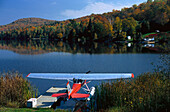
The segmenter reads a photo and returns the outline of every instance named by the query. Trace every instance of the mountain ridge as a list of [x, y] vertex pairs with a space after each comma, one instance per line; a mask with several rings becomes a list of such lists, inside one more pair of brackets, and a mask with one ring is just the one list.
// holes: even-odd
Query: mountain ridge
[[0, 25], [0, 31], [6, 31], [10, 29], [13, 29], [21, 27], [21, 28], [25, 27], [34, 26], [34, 27], [44, 25], [49, 25], [54, 23], [58, 21], [54, 20], [52, 20], [40, 18], [32, 17], [28, 17], [30, 18], [24, 18], [18, 19], [8, 24], [4, 25]]
[[161, 1], [157, 2], [148, 2], [142, 3], [138, 5], [134, 5], [128, 8], [124, 8], [120, 10], [112, 10], [112, 12], [105, 13], [101, 14], [91, 14], [90, 16], [86, 16], [75, 19], [70, 19], [62, 21], [48, 20], [39, 18], [29, 19], [30, 18], [24, 19], [20, 19], [8, 25], [0, 27], [0, 35], [1, 39], [20, 39], [24, 40], [33, 39], [38, 39], [59, 40], [73, 42], [85, 43], [89, 41], [110, 41], [123, 40], [127, 40], [127, 36], [131, 36], [133, 39], [133, 41], [140, 41], [142, 34], [144, 34], [157, 31], [161, 32], [165, 32], [169, 31], [170, 19], [170, 1]]

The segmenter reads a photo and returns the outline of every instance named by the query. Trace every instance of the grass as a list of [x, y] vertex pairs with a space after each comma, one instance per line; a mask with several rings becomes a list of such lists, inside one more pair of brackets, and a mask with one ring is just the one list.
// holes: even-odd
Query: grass
[[1, 73], [0, 76], [0, 106], [10, 107], [17, 108], [22, 107], [26, 107], [26, 103], [28, 99], [32, 97], [36, 97], [38, 90], [31, 86], [31, 85], [28, 81], [28, 80], [23, 78], [21, 73], [16, 72], [9, 72], [5, 73]]
[[124, 108], [114, 107], [110, 107], [112, 108], [104, 109], [99, 110], [99, 112], [122, 112]]
[[133, 38], [129, 39], [126, 41], [132, 42], [133, 40]]
[[41, 112], [39, 111], [43, 112], [41, 111], [46, 112], [54, 112], [54, 110], [52, 109], [36, 109], [32, 108], [34, 109], [28, 108], [8, 108], [2, 107], [1, 109], [0, 107], [0, 111], [5, 112]]
[[104, 110], [109, 111], [110, 109], [116, 110], [112, 107], [115, 107], [119, 109], [119, 111], [134, 112], [143, 112], [147, 111], [152, 112], [165, 111], [165, 112], [170, 109], [169, 107], [170, 101], [169, 93], [170, 87], [169, 88], [170, 82], [169, 77], [159, 72], [154, 72], [156, 73], [146, 73], [137, 77], [136, 79], [132, 80], [123, 80], [123, 79], [112, 82], [104, 83], [98, 87], [96, 87], [96, 92], [91, 102], [93, 112], [94, 111], [100, 111]]
[[6, 73], [1, 73], [0, 76], [0, 111], [5, 112], [41, 112], [39, 111], [48, 112], [68, 112], [68, 110], [64, 110], [58, 109], [57, 110], [51, 109], [33, 108], [25, 108], [26, 106], [27, 100], [31, 98], [32, 97], [36, 97], [38, 92], [38, 90], [31, 86], [30, 82], [28, 82], [28, 80], [23, 78], [21, 73], [15, 72], [10, 72], [10, 71]]
[[151, 32], [153, 33], [149, 33], [142, 35], [142, 39], [143, 38], [151, 34], [156, 34], [156, 32]]
[[2, 112], [69, 112], [67, 110], [63, 110], [59, 109], [56, 110], [48, 108], [47, 109], [41, 108], [11, 108], [1, 107], [0, 110]]

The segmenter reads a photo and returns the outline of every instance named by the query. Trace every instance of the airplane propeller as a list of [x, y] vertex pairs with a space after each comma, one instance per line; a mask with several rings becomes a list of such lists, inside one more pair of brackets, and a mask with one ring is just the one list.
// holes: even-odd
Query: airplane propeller
[[88, 70], [90, 71], [86, 72], [86, 74], [90, 73], [92, 71]]

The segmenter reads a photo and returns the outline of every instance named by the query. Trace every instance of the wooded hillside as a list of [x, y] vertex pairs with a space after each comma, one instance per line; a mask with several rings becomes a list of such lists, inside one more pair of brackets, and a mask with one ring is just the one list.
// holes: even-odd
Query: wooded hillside
[[24, 40], [27, 39], [36, 38], [40, 39], [43, 38], [51, 40], [55, 39], [60, 40], [72, 42], [79, 42], [83, 43], [91, 41], [103, 41], [122, 40], [126, 40], [127, 35], [133, 37], [134, 40], [137, 41], [141, 39], [141, 35], [146, 33], [153, 32], [156, 30], [158, 30], [162, 32], [169, 31], [170, 21], [169, 23], [170, 17], [170, 1], [164, 0], [157, 0], [152, 3], [152, 0], [148, 0], [148, 2], [137, 5], [133, 5], [132, 7], [128, 8], [124, 8], [120, 10], [114, 10], [110, 12], [102, 14], [92, 14], [92, 15], [76, 19], [72, 19], [64, 21], [53, 21], [41, 19], [36, 20], [32, 18], [30, 19], [22, 19], [14, 22], [8, 25], [1, 26], [1, 30], [0, 37], [3, 39], [20, 39]]
[[22, 28], [32, 26], [33, 26], [48, 25], [53, 23], [56, 21], [54, 20], [50, 20], [39, 18], [21, 18], [23, 19], [19, 19], [9, 24], [5, 25], [1, 25], [0, 27], [0, 31], [5, 31], [13, 29]]

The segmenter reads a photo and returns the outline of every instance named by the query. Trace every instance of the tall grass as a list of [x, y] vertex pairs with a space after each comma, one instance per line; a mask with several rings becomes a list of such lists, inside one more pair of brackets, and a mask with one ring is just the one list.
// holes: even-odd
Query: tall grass
[[164, 74], [159, 72], [154, 72], [156, 73], [146, 73], [137, 77], [136, 79], [132, 80], [123, 80], [123, 79], [115, 81], [110, 83], [111, 82], [101, 84], [100, 86], [96, 88], [96, 93], [91, 102], [92, 108], [93, 106], [92, 110], [99, 111], [107, 110], [110, 108], [116, 107], [120, 108], [121, 111], [132, 112], [151, 112], [168, 111], [170, 104], [170, 83], [169, 76], [165, 75]]
[[8, 72], [6, 73], [1, 73], [0, 76], [0, 104], [1, 106], [12, 107], [24, 107], [26, 106], [26, 102], [29, 98], [34, 97], [38, 96], [37, 95], [37, 89], [36, 89], [30, 85], [30, 84], [27, 79], [24, 79], [20, 73], [16, 72]]

